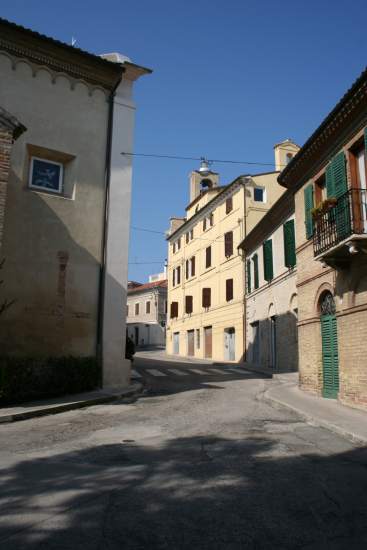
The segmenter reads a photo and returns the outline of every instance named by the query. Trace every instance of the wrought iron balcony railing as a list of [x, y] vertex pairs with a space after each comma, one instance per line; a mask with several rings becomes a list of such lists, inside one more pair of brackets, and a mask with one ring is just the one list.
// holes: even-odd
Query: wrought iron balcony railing
[[364, 189], [358, 189], [354, 188], [349, 190], [337, 199], [335, 205], [330, 206], [328, 210], [314, 214], [314, 219], [313, 223], [314, 227], [313, 236], [314, 255], [317, 256], [326, 252], [352, 235], [360, 235], [367, 234], [367, 191]]

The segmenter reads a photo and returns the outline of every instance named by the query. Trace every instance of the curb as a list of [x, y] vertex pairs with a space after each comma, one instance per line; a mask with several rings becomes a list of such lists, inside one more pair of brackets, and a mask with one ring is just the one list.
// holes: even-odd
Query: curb
[[271, 390], [267, 390], [263, 395], [264, 401], [272, 405], [295, 412], [304, 420], [313, 425], [324, 428], [345, 438], [352, 442], [365, 445], [367, 442], [367, 437], [361, 436], [341, 427], [307, 413], [292, 405], [270, 395]]
[[142, 392], [144, 386], [140, 383], [134, 382], [126, 389], [116, 393], [110, 394], [106, 394], [88, 399], [55, 405], [50, 405], [49, 407], [35, 408], [33, 410], [6, 415], [1, 416], [1, 410], [0, 413], [0, 424], [14, 422], [54, 414], [58, 414], [60, 413], [83, 408], [90, 406], [107, 403], [121, 399], [136, 397]]

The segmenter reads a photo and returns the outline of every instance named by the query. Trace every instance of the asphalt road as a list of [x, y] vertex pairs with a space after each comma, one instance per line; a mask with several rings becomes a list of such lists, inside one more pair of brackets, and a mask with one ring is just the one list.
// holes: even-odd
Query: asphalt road
[[271, 381], [249, 373], [206, 364], [165, 361], [162, 355], [151, 353], [137, 359], [134, 368], [145, 384], [145, 393], [133, 404], [116, 403], [0, 426], [0, 549], [70, 549], [74, 550], [117, 549], [246, 549], [359, 550], [367, 548], [367, 451], [328, 431], [309, 425], [290, 412], [275, 409], [262, 400], [262, 394]]

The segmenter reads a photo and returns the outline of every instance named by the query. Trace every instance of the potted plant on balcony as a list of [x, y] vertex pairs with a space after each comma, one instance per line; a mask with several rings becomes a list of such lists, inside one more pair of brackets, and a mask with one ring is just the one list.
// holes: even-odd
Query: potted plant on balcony
[[337, 203], [337, 199], [334, 197], [330, 197], [319, 203], [318, 203], [316, 207], [311, 210], [312, 217], [315, 221], [319, 220], [322, 216], [324, 214], [328, 212], [333, 208], [335, 207]]

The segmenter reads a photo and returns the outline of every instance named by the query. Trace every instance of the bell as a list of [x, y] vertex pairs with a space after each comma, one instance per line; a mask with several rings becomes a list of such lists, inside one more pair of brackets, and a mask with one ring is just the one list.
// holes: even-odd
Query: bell
[[210, 173], [209, 162], [203, 157], [201, 157], [199, 172], [202, 176], [206, 176]]

